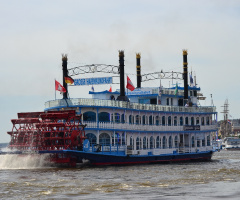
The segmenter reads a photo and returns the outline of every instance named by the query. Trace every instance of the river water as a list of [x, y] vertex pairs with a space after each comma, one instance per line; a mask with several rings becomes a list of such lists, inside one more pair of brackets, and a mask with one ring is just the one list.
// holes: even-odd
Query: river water
[[240, 195], [240, 151], [223, 151], [214, 153], [212, 161], [208, 162], [181, 163], [175, 164], [160, 164], [124, 166], [90, 167], [85, 166], [76, 168], [56, 168], [47, 166], [43, 160], [35, 160], [35, 158], [21, 157], [13, 155], [0, 155], [0, 199], [239, 199]]

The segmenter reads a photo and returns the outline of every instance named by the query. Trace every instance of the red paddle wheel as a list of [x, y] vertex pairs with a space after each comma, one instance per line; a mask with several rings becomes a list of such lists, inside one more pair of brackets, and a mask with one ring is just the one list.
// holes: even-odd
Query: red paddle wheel
[[85, 138], [85, 133], [84, 129], [85, 125], [82, 125], [81, 120], [81, 115], [77, 117], [74, 110], [70, 110], [68, 111], [58, 111], [38, 112], [18, 113], [18, 119], [11, 120], [13, 124], [12, 131], [7, 133], [11, 136], [11, 141], [9, 145], [9, 148], [24, 152], [46, 152], [53, 153], [52, 160], [57, 163], [70, 163], [72, 166], [74, 163], [74, 158], [72, 158], [63, 153], [59, 153], [60, 150], [64, 150], [68, 149], [75, 150], [82, 150], [83, 142]]

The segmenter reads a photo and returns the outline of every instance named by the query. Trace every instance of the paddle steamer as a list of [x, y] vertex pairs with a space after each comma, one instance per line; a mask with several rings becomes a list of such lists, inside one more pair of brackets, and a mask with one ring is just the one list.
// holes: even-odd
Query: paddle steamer
[[[188, 84], [188, 67], [187, 58], [188, 52], [183, 49], [183, 70], [181, 77], [184, 83], [184, 87], [177, 86], [168, 88], [160, 87], [141, 87], [141, 75], [140, 54], [136, 55], [137, 67], [137, 87], [125, 92], [124, 55], [124, 51], [119, 51], [119, 64], [118, 68], [120, 76], [120, 90], [114, 91], [88, 92], [93, 98], [76, 98], [72, 99], [67, 96], [67, 84], [65, 80], [70, 77], [67, 67], [67, 56], [62, 56], [63, 76], [63, 86], [66, 90], [63, 95], [63, 99], [50, 100], [45, 103], [45, 110], [41, 112], [18, 113], [18, 119], [12, 119], [13, 127], [12, 131], [8, 132], [11, 136], [10, 148], [21, 154], [37, 153], [38, 154], [50, 154], [51, 161], [62, 164], [65, 163], [73, 166], [87, 160], [90, 165], [119, 165], [150, 163], [161, 163], [166, 162], [210, 160], [213, 153], [212, 139], [217, 130], [217, 116], [216, 107], [210, 106], [200, 106], [199, 99], [201, 98], [200, 87]], [[78, 79], [74, 79], [74, 84], [78, 83]]]

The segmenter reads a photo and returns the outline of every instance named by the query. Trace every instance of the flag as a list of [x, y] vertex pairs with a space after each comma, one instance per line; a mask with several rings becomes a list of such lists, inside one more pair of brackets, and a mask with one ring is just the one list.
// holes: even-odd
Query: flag
[[65, 78], [65, 82], [68, 84], [73, 84], [74, 82], [74, 81], [70, 76], [66, 76]]
[[132, 91], [135, 89], [135, 88], [131, 81], [129, 77], [127, 75], [127, 83], [126, 88]]
[[55, 80], [55, 90], [59, 91], [63, 93], [67, 92], [66, 91], [66, 90], [59, 82]]
[[227, 122], [230, 124], [231, 124], [231, 122], [228, 118]]
[[109, 92], [112, 92], [112, 86], [110, 86]]
[[178, 83], [176, 83], [175, 95], [179, 94], [178, 93]]
[[191, 74], [189, 74], [190, 80], [190, 86], [193, 86], [193, 79]]
[[94, 87], [92, 85], [91, 89], [93, 93], [94, 91]]

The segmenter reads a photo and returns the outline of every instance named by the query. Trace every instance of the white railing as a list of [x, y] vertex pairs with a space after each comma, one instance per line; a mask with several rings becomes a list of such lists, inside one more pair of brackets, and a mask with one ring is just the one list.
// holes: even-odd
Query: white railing
[[[120, 130], [118, 129], [131, 130], [150, 131], [182, 131], [184, 130], [183, 126], [164, 126], [158, 125], [160, 126], [154, 125], [149, 125], [135, 124], [123, 123], [105, 122], [98, 122], [100, 123], [95, 122], [83, 121], [83, 124], [87, 124], [87, 128], [94, 128], [109, 129], [113, 129]], [[207, 125], [203, 126], [200, 126], [200, 130], [214, 130], [216, 129], [216, 125]]]
[[119, 108], [127, 108], [139, 110], [161, 111], [170, 112], [197, 112], [199, 113], [204, 112], [213, 113], [211, 112], [216, 112], [216, 107], [209, 106], [208, 108], [207, 106], [201, 107], [194, 107], [174, 106], [167, 106], [159, 105], [145, 104], [133, 103], [122, 101], [110, 100], [90, 99], [86, 99], [78, 98], [76, 99], [63, 99], [53, 100], [45, 102], [45, 109], [49, 109], [57, 107], [63, 107], [84, 106], [99, 106], [104, 107]]

